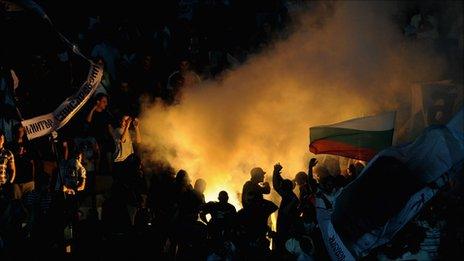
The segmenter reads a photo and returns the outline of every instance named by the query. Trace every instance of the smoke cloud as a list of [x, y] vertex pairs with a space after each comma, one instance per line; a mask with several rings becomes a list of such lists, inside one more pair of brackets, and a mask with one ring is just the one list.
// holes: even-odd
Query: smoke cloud
[[427, 44], [410, 42], [403, 37], [401, 27], [394, 23], [392, 14], [397, 11], [393, 3], [364, 1], [360, 2], [346, 1], [335, 5], [323, 3], [300, 17], [297, 29], [285, 40], [276, 42], [266, 50], [249, 58], [245, 64], [224, 74], [220, 81], [205, 81], [198, 88], [185, 90], [181, 104], [169, 108], [157, 103], [144, 105], [142, 116], [142, 130], [144, 137], [144, 146], [150, 151], [149, 160], [168, 162], [177, 169], [184, 168], [195, 178], [204, 178], [207, 182], [207, 200], [214, 200], [220, 190], [228, 190], [232, 202], [238, 205], [234, 194], [240, 192], [244, 182], [249, 179], [249, 170], [256, 166], [262, 167], [270, 178], [274, 163], [279, 162], [284, 166], [283, 175], [291, 179], [299, 171], [306, 170], [308, 158], [315, 157], [308, 151], [310, 126], [333, 123], [351, 118], [370, 115], [387, 110], [407, 110], [410, 97], [410, 86], [412, 82], [438, 80], [445, 66], [444, 62], [428, 48]]

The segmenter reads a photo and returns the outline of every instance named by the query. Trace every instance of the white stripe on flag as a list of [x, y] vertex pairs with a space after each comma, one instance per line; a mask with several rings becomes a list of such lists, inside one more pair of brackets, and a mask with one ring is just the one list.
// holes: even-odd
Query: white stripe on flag
[[317, 126], [318, 127], [322, 127], [343, 128], [360, 130], [369, 131], [382, 131], [394, 129], [395, 119], [396, 112], [392, 111], [393, 112], [388, 112], [376, 115], [364, 117], [356, 118], [349, 120], [329, 125]]

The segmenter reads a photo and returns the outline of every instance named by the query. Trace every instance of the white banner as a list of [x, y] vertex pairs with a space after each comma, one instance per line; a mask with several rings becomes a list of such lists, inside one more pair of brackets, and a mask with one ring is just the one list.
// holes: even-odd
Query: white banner
[[75, 94], [69, 97], [56, 109], [51, 113], [35, 117], [34, 118], [22, 121], [22, 124], [25, 128], [29, 140], [46, 135], [64, 126], [82, 107], [92, 95], [100, 82], [103, 72], [100, 67], [92, 63], [86, 80]]
[[[315, 203], [317, 212], [317, 219], [320, 230], [328, 253], [331, 259], [335, 261], [354, 261], [355, 259], [348, 249], [345, 246], [339, 236], [336, 232], [331, 222], [331, 214], [332, 210], [327, 206], [322, 198], [324, 196], [321, 192], [316, 195], [316, 201]], [[330, 202], [333, 206], [334, 202]], [[327, 202], [329, 200], [326, 198]]]

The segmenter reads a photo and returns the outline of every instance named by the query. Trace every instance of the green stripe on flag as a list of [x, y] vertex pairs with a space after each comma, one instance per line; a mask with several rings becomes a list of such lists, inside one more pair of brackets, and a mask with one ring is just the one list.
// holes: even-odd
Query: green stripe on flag
[[342, 128], [326, 127], [322, 126], [320, 127], [314, 127], [310, 128], [310, 141], [313, 142], [317, 140], [324, 139], [345, 143], [357, 147], [374, 149], [375, 150], [381, 150], [387, 147], [391, 146], [393, 134], [394, 129], [382, 131], [369, 131], [352, 129]]

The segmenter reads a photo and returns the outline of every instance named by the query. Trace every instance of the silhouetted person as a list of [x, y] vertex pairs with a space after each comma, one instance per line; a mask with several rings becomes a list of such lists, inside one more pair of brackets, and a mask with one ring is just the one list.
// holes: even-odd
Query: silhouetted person
[[34, 204], [35, 174], [35, 164], [32, 153], [29, 150], [28, 143], [24, 141], [25, 131], [23, 126], [19, 125], [14, 132], [15, 139], [11, 145], [11, 147], [15, 159], [16, 175], [13, 184], [13, 190], [14, 208], [16, 212], [20, 211], [22, 213], [24, 210], [28, 220], [17, 220], [20, 222], [28, 222], [27, 230], [32, 228]]
[[315, 193], [317, 189], [317, 182], [313, 176], [313, 167], [317, 164], [317, 160], [313, 157], [308, 164], [308, 173], [302, 172], [297, 173], [295, 177], [295, 181], [298, 186], [299, 190], [299, 198], [300, 204], [299, 209], [302, 214], [302, 218], [304, 222], [310, 223], [316, 221], [315, 202]]
[[34, 189], [35, 170], [35, 166], [31, 151], [30, 150], [29, 142], [27, 141], [24, 127], [18, 124], [14, 128], [14, 139], [9, 148], [11, 149], [14, 155], [15, 161], [16, 171], [16, 175], [15, 180], [13, 184], [14, 192], [14, 199], [19, 200], [23, 199], [23, 196], [31, 193]]
[[14, 236], [15, 232], [12, 228], [14, 220], [12, 220], [12, 216], [13, 212], [11, 207], [12, 203], [11, 194], [11, 188], [15, 178], [15, 166], [14, 157], [13, 153], [5, 148], [4, 147], [5, 136], [2, 130], [0, 130], [0, 244], [1, 242], [0, 251], [0, 258], [3, 255], [4, 247], [10, 243], [9, 240]]
[[320, 193], [319, 184], [315, 179], [313, 175], [313, 171], [314, 167], [319, 163], [315, 158], [311, 158], [308, 165], [308, 170], [307, 181], [305, 185], [303, 190], [306, 194], [300, 195], [300, 209], [302, 212], [302, 219], [304, 226], [305, 230], [305, 234], [310, 236], [313, 240], [316, 257], [316, 259], [322, 259], [326, 257], [326, 252], [321, 233], [317, 225], [316, 211], [315, 204], [315, 198], [317, 193]]
[[[139, 121], [137, 118], [133, 118], [126, 114], [124, 114], [120, 119], [118, 128], [117, 128], [112, 131], [112, 135], [115, 145], [115, 152], [113, 156], [114, 164], [114, 180], [124, 179], [124, 175], [128, 175], [126, 173], [134, 170], [130, 168], [131, 163], [134, 161], [135, 157], [134, 143], [137, 144], [141, 143], [141, 137], [139, 127]], [[133, 132], [132, 134], [131, 127], [133, 127]]]
[[87, 194], [91, 196], [91, 207], [96, 209], [96, 175], [98, 171], [100, 151], [98, 144], [95, 138], [89, 135], [88, 128], [84, 128], [74, 139], [74, 145], [76, 149], [83, 152], [82, 164], [86, 170], [87, 175], [88, 185], [86, 190]]
[[206, 226], [202, 223], [197, 221], [200, 209], [202, 205], [202, 201], [190, 183], [190, 178], [185, 170], [181, 170], [177, 173], [176, 178], [177, 188], [179, 197], [176, 223], [178, 249], [176, 257], [181, 260], [192, 259], [201, 259], [204, 254], [204, 247], [206, 240]]
[[299, 213], [298, 209], [299, 203], [297, 196], [294, 194], [293, 189], [294, 186], [292, 181], [288, 179], [283, 179], [281, 175], [282, 166], [279, 164], [274, 165], [273, 178], [273, 187], [282, 198], [278, 212], [277, 223], [277, 227], [276, 250], [281, 253], [285, 248], [285, 243], [291, 236], [295, 234], [297, 229], [299, 230]]
[[242, 191], [242, 204], [244, 208], [248, 207], [251, 203], [252, 199], [253, 200], [263, 199], [263, 194], [270, 194], [270, 186], [268, 182], [264, 182], [265, 171], [262, 168], [256, 167], [250, 171], [251, 179], [244, 184]]
[[90, 135], [94, 137], [98, 144], [100, 151], [100, 172], [108, 174], [112, 171], [112, 163], [113, 161], [112, 156], [114, 149], [114, 143], [112, 138], [111, 123], [111, 116], [107, 109], [108, 103], [108, 96], [103, 93], [98, 93], [95, 97], [95, 103], [94, 105], [87, 115], [85, 120], [89, 126], [89, 131]]
[[[232, 228], [236, 213], [236, 210], [234, 206], [228, 202], [229, 197], [226, 191], [220, 191], [218, 198], [219, 202], [214, 202], [212, 201], [205, 204], [202, 208], [200, 215], [201, 220], [207, 223], [209, 232], [211, 237], [213, 241], [221, 241], [225, 240], [230, 237]], [[211, 215], [211, 218], [208, 222], [206, 217], [207, 213]]]
[[237, 242], [240, 253], [240, 259], [249, 260], [265, 260], [269, 255], [269, 240], [265, 237], [271, 230], [268, 224], [268, 219], [270, 215], [278, 209], [277, 205], [270, 201], [262, 199], [262, 194], [258, 194], [256, 192], [250, 192], [250, 204], [237, 212]]
[[180, 59], [179, 58], [178, 70], [174, 71], [168, 78], [167, 82], [167, 86], [166, 88], [169, 93], [169, 99], [172, 104], [172, 102], [176, 103], [181, 101], [181, 89], [186, 88], [196, 88], [200, 84], [201, 80], [197, 73], [192, 70], [190, 61], [185, 57]]
[[16, 171], [14, 159], [14, 156], [12, 152], [4, 147], [5, 139], [4, 133], [0, 130], [0, 186], [5, 186], [14, 182], [15, 178]]
[[347, 175], [347, 177], [348, 183], [354, 181], [357, 177], [362, 171], [364, 167], [364, 166], [361, 162], [357, 162], [353, 164], [350, 164], [347, 170], [348, 177]]
[[242, 198], [243, 209], [239, 210], [237, 214], [237, 225], [238, 241], [240, 252], [240, 257], [248, 260], [261, 259], [266, 258], [270, 254], [269, 249], [269, 241], [266, 237], [267, 233], [271, 231], [270, 227], [268, 225], [268, 219], [271, 214], [279, 208], [272, 202], [263, 198], [263, 194], [270, 194], [270, 187], [268, 182], [263, 182], [265, 173], [262, 168], [256, 168], [251, 169], [251, 179], [245, 183], [243, 187]]
[[[148, 200], [149, 201], [149, 205], [152, 209], [154, 213], [154, 228], [156, 232], [157, 240], [156, 247], [160, 247], [157, 249], [157, 253], [168, 254], [163, 251], [167, 249], [166, 246], [167, 242], [174, 242], [175, 223], [174, 218], [176, 214], [177, 206], [177, 202], [175, 182], [175, 172], [173, 168], [169, 166], [170, 167], [162, 167], [159, 173], [155, 173], [152, 178]], [[171, 255], [174, 254], [172, 249]]]
[[205, 197], [204, 192], [206, 189], [206, 182], [205, 180], [200, 178], [196, 180], [194, 186], [194, 190], [196, 194], [199, 198], [201, 200], [202, 204], [205, 204]]

